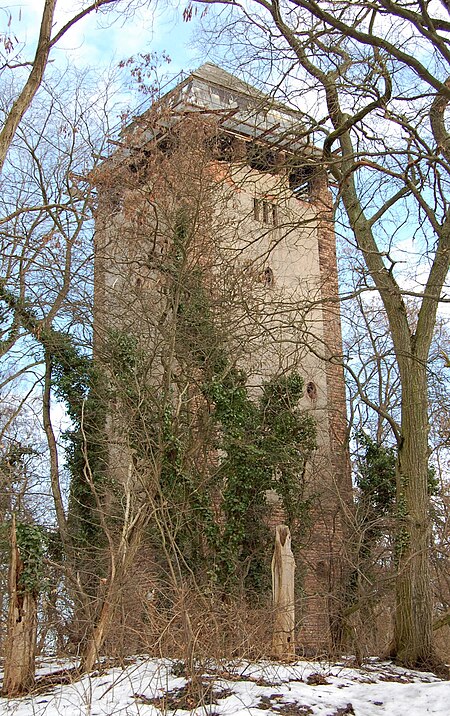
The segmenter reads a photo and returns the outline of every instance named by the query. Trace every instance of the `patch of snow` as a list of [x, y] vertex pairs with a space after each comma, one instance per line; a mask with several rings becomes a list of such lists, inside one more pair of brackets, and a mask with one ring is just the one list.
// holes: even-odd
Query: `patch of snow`
[[[340, 716], [348, 713], [357, 716], [450, 716], [450, 682], [441, 680], [432, 674], [412, 671], [373, 659], [360, 669], [343, 663], [301, 661], [291, 664], [237, 662], [226, 664], [209, 664], [204, 673], [205, 693], [203, 703], [190, 711], [180, 705], [176, 710], [177, 716], [273, 716]], [[180, 675], [179, 663], [168, 660], [137, 657], [124, 668], [115, 667], [86, 676], [67, 684], [59, 684], [35, 695], [12, 699], [0, 699], [0, 714], [7, 716], [128, 716], [171, 716], [175, 711], [174, 704], [186, 685], [186, 679]], [[76, 666], [75, 661], [46, 659], [39, 662], [38, 677]]]

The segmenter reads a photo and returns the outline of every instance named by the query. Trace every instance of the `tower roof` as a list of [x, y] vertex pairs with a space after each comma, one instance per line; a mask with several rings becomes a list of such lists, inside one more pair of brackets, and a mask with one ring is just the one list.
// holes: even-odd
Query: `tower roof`
[[213, 63], [207, 62], [192, 72], [190, 76], [207, 83], [211, 85], [215, 85], [221, 87], [230, 91], [257, 98], [267, 98], [267, 96], [256, 88], [245, 82]]
[[[208, 62], [191, 72], [157, 102], [171, 107], [170, 117], [161, 121], [168, 131], [183, 115], [199, 112], [215, 116], [224, 130], [248, 139], [259, 140], [278, 148], [294, 153], [305, 150], [304, 127], [297, 111], [279, 103], [271, 97], [219, 67]], [[140, 120], [137, 116], [135, 120], [125, 131], [129, 131]], [[145, 111], [139, 118], [145, 118]]]

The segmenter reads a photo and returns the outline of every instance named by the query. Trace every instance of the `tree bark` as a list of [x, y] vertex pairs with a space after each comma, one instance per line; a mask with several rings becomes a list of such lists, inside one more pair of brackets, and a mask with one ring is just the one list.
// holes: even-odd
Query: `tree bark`
[[9, 599], [8, 622], [3, 689], [3, 695], [10, 697], [29, 691], [34, 682], [35, 674], [35, 659], [37, 628], [37, 602], [36, 595], [21, 588], [20, 583], [20, 577], [24, 567], [17, 544], [15, 515], [13, 515], [11, 527], [11, 552], [9, 578]]
[[397, 477], [397, 510], [398, 524], [397, 539], [398, 573], [396, 581], [396, 615], [392, 655], [404, 664], [432, 666], [433, 640], [431, 579], [429, 568], [429, 558], [431, 527], [429, 511], [427, 382], [425, 365], [411, 357], [402, 368], [402, 438], [398, 452]]
[[295, 657], [295, 608], [294, 585], [295, 562], [291, 547], [291, 538], [289, 528], [285, 525], [276, 526], [275, 547], [272, 563], [272, 581], [274, 612], [274, 622], [272, 646], [274, 655], [280, 659], [287, 659]]

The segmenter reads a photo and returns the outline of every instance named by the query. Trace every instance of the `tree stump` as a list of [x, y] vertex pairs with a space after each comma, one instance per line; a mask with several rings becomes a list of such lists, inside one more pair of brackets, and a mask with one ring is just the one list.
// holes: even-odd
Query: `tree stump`
[[11, 552], [9, 576], [9, 600], [7, 637], [5, 655], [4, 680], [2, 694], [9, 697], [29, 691], [34, 682], [35, 674], [35, 660], [37, 625], [37, 599], [35, 594], [24, 589], [20, 583], [20, 577], [24, 567], [17, 541], [15, 516], [13, 515], [11, 527]]
[[272, 645], [274, 656], [280, 659], [290, 659], [295, 657], [295, 611], [294, 588], [295, 561], [291, 548], [291, 538], [289, 528], [285, 525], [278, 525], [276, 529], [274, 554], [272, 561], [272, 582], [274, 613], [274, 621]]

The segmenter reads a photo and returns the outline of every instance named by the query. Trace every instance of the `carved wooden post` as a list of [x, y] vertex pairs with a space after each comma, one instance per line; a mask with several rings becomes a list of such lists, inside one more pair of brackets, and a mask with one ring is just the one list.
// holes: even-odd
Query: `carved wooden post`
[[13, 513], [11, 528], [11, 555], [9, 575], [9, 597], [8, 628], [5, 658], [4, 680], [2, 693], [6, 696], [11, 696], [22, 693], [30, 689], [34, 682], [37, 618], [37, 597], [32, 591], [28, 591], [20, 583], [20, 579], [24, 566], [17, 543], [16, 526], [15, 517]]
[[272, 581], [274, 612], [273, 649], [275, 657], [283, 659], [295, 657], [295, 641], [294, 637], [295, 619], [294, 582], [295, 562], [291, 547], [290, 529], [285, 525], [278, 525], [276, 529], [274, 554], [272, 561]]

